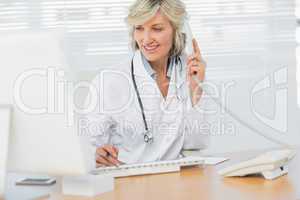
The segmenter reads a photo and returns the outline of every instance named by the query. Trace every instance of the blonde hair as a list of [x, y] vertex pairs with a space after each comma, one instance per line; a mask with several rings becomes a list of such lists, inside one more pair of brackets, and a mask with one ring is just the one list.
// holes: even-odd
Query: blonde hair
[[170, 56], [180, 56], [184, 49], [186, 41], [185, 42], [186, 35], [181, 32], [184, 21], [185, 16], [186, 18], [186, 11], [184, 3], [180, 0], [136, 0], [134, 4], [129, 8], [129, 13], [127, 17], [126, 16], [126, 21], [129, 26], [130, 33], [131, 43], [133, 50], [137, 50], [139, 48], [133, 36], [134, 32], [134, 26], [138, 24], [142, 24], [154, 16], [159, 10], [169, 19], [174, 31], [173, 42], [170, 52], [169, 51]]

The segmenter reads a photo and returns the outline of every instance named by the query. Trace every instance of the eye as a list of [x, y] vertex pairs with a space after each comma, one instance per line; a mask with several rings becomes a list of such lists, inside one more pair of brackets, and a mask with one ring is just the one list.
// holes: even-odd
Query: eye
[[137, 26], [136, 25], [135, 30], [143, 30], [143, 27], [139, 26]]
[[153, 28], [153, 30], [159, 32], [163, 30], [162, 28]]

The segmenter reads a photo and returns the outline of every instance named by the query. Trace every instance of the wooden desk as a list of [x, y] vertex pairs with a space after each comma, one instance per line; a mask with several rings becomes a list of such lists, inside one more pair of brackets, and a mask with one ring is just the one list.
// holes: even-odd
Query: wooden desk
[[[300, 199], [300, 150], [294, 160], [290, 163], [289, 174], [272, 181], [263, 179], [262, 177], [225, 178], [220, 177], [217, 173], [217, 168], [222, 167], [222, 165], [214, 166], [208, 166], [201, 168], [197, 167], [193, 167], [182, 169], [180, 173], [175, 173], [155, 175], [140, 176], [123, 178], [116, 179], [114, 191], [102, 194], [98, 197], [91, 199], [100, 200], [142, 200], [155, 199], [172, 200], [187, 199], [191, 200], [195, 199], [208, 200], [221, 200], [225, 199], [234, 200], [293, 200]], [[49, 198], [43, 198], [43, 200], [47, 199], [76, 200], [90, 200], [91, 198], [70, 197], [54, 194]], [[256, 152], [251, 153], [253, 154], [246, 153], [248, 154], [234, 154], [230, 156], [232, 162], [236, 161], [239, 158], [247, 156], [253, 156]], [[227, 163], [225, 162], [223, 166]]]

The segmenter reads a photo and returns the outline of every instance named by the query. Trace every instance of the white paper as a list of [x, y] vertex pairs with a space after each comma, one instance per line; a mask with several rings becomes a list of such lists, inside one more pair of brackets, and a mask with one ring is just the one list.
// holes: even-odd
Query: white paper
[[199, 158], [204, 160], [204, 164], [207, 165], [216, 165], [225, 161], [229, 160], [229, 158], [223, 157], [199, 157]]

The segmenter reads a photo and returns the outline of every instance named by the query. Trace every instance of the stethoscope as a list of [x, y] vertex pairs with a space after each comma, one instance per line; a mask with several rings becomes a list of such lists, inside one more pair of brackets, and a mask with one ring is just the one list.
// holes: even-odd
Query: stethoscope
[[[145, 115], [144, 108], [140, 95], [139, 91], [137, 87], [136, 81], [134, 75], [134, 68], [133, 59], [132, 57], [131, 64], [131, 76], [135, 91], [135, 92], [137, 96], [138, 101], [141, 112], [144, 125], [144, 142], [149, 144], [153, 142], [154, 138], [152, 132], [149, 130]], [[178, 55], [176, 58], [176, 64], [177, 64], [179, 60], [180, 63], [182, 68], [182, 63], [180, 58]]]

